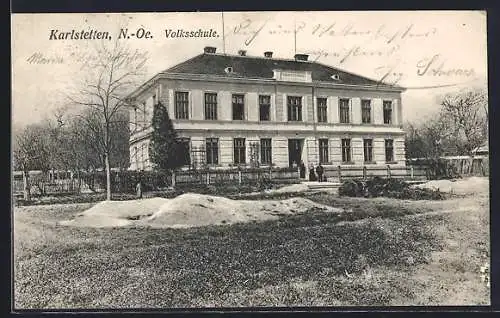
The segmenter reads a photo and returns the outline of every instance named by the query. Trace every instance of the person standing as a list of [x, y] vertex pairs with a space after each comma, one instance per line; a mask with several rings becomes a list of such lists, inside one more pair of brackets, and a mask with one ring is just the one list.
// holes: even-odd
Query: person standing
[[320, 165], [322, 164], [319, 164], [316, 169], [316, 174], [317, 172], [319, 182], [322, 182], [323, 180], [323, 174], [324, 170], [322, 166]]
[[301, 179], [305, 179], [306, 169], [305, 165], [303, 161], [301, 161], [300, 168], [300, 177]]
[[142, 178], [139, 174], [139, 179], [136, 185], [136, 195], [138, 199], [142, 199], [143, 195], [142, 182]]
[[318, 180], [316, 178], [315, 170], [313, 165], [311, 165], [309, 169], [309, 181], [314, 181]]

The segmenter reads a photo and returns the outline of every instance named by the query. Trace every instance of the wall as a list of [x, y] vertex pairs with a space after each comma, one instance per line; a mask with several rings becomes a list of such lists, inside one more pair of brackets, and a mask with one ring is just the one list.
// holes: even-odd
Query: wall
[[[402, 107], [399, 93], [348, 89], [344, 90], [329, 88], [315, 88], [298, 85], [286, 85], [282, 83], [262, 84], [220, 83], [214, 82], [161, 79], [157, 84], [144, 91], [137, 99], [136, 105], [141, 105], [145, 101], [146, 107], [144, 114], [147, 122], [151, 120], [153, 105], [153, 94], [166, 106], [175, 128], [181, 136], [191, 137], [193, 146], [204, 147], [204, 139], [211, 136], [219, 138], [220, 148], [219, 160], [222, 165], [230, 165], [233, 161], [233, 138], [241, 137], [247, 139], [247, 152], [251, 141], [266, 137], [272, 139], [272, 161], [278, 166], [288, 166], [288, 138], [304, 138], [303, 159], [306, 164], [317, 164], [319, 160], [318, 147], [318, 138], [329, 138], [329, 156], [331, 166], [342, 164], [341, 160], [340, 139], [345, 138], [352, 138], [352, 157], [354, 165], [364, 165], [363, 146], [363, 138], [373, 138], [373, 156], [376, 164], [385, 164], [384, 138], [394, 139], [394, 153], [395, 161], [390, 165], [404, 165], [405, 160], [404, 147], [404, 133], [400, 126], [402, 122]], [[189, 120], [176, 120], [174, 110], [174, 91], [189, 91]], [[132, 152], [134, 148], [146, 143], [150, 130], [145, 124], [131, 135], [131, 169], [149, 166], [146, 158], [138, 164], [134, 162]], [[287, 96], [302, 96], [302, 114], [303, 122], [287, 122]], [[218, 120], [204, 120], [204, 92], [216, 92], [218, 100]], [[231, 94], [245, 94], [245, 121], [232, 121]], [[259, 121], [258, 94], [271, 95], [271, 121], [265, 122]], [[351, 123], [347, 124], [339, 124], [338, 98], [349, 98]], [[316, 123], [316, 97], [327, 97], [327, 123]], [[372, 107], [372, 124], [361, 124], [361, 99], [370, 99]], [[393, 104], [393, 125], [384, 125], [382, 105], [384, 100], [391, 100]]]

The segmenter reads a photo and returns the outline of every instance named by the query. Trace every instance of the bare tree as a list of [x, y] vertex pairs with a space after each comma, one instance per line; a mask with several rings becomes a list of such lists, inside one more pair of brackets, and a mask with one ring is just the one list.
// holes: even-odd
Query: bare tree
[[28, 126], [14, 136], [13, 149], [13, 154], [15, 166], [14, 169], [23, 171], [24, 187], [24, 200], [31, 200], [31, 191], [30, 176], [29, 172], [32, 170], [42, 170], [44, 173], [50, 169], [50, 146], [47, 137], [48, 134], [47, 127], [39, 124]]
[[406, 153], [408, 157], [415, 158], [436, 159], [443, 155], [450, 141], [450, 130], [447, 121], [442, 118], [442, 116], [437, 116], [436, 118], [430, 119], [417, 126], [417, 125], [410, 123], [405, 124], [406, 137], [405, 140]]
[[484, 90], [478, 89], [471, 89], [460, 92], [446, 95], [441, 99], [442, 113], [442, 119], [448, 121], [454, 140], [455, 145], [460, 153], [471, 155], [472, 151], [484, 143], [488, 135], [488, 101], [487, 94]]
[[116, 39], [110, 47], [103, 41], [101, 46], [94, 49], [95, 59], [89, 60], [84, 69], [85, 73], [83, 82], [77, 84], [78, 91], [68, 97], [71, 103], [84, 106], [90, 108], [96, 117], [89, 126], [96, 131], [100, 130], [95, 123], [102, 123], [102, 142], [99, 148], [102, 152], [106, 173], [107, 200], [111, 200], [111, 193], [110, 156], [114, 143], [112, 131], [116, 121], [119, 117], [120, 111], [128, 107], [125, 97], [144, 75], [145, 71], [146, 56], [137, 52], [133, 52]]

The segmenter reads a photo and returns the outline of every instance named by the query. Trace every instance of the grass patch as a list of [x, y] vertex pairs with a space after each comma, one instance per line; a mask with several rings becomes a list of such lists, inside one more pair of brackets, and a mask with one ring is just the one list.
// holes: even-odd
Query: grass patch
[[[360, 223], [346, 223], [340, 227], [337, 222], [367, 217], [358, 213], [366, 208], [365, 202], [354, 202], [351, 213], [328, 214], [313, 210], [305, 214], [264, 222], [186, 229], [157, 229], [129, 228], [105, 229], [69, 228], [40, 223], [26, 216], [26, 211], [16, 211], [17, 222], [31, 225], [20, 235], [16, 231], [15, 260], [15, 292], [16, 308], [188, 307], [206, 305], [228, 306], [235, 302], [248, 306], [269, 306], [275, 304], [300, 305], [310, 297], [315, 304], [335, 305], [337, 301], [351, 305], [387, 303], [401, 290], [391, 285], [399, 283], [358, 282], [355, 289], [344, 281], [346, 271], [352, 275], [360, 276], [367, 267], [401, 271], [426, 262], [431, 251], [441, 248], [429, 227], [419, 220], [402, 218], [382, 219], [399, 214], [381, 214], [382, 208], [371, 214], [379, 216]], [[317, 195], [316, 201], [326, 200], [336, 207], [340, 203], [325, 195]], [[34, 240], [34, 227], [43, 228], [43, 233]]]

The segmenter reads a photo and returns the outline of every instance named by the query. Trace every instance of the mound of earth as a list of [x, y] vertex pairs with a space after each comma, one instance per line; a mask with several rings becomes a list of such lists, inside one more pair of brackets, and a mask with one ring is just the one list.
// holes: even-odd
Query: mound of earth
[[305, 192], [309, 191], [309, 187], [305, 184], [301, 183], [297, 184], [294, 184], [282, 187], [274, 190], [269, 191], [267, 192], [276, 193], [281, 193], [300, 192]]
[[420, 188], [425, 188], [429, 189], [438, 190], [442, 192], [458, 194], [469, 194], [488, 193], [489, 185], [489, 179], [485, 177], [471, 177], [457, 180], [434, 180], [421, 184], [414, 186]]
[[186, 193], [172, 199], [157, 198], [128, 201], [110, 201], [102, 202], [78, 215], [74, 220], [60, 222], [64, 225], [94, 227], [107, 227], [140, 226], [159, 228], [181, 228], [228, 224], [276, 219], [283, 216], [303, 213], [311, 209], [318, 209], [327, 212], [341, 212], [341, 209], [319, 204], [304, 198], [292, 198], [284, 200], [266, 201], [236, 200], [215, 196], [190, 193]]
[[133, 221], [152, 215], [164, 204], [170, 200], [162, 198], [149, 198], [151, 199], [122, 201], [107, 201], [99, 202], [91, 208], [78, 214], [75, 219], [66, 221], [59, 222], [60, 225], [64, 225], [90, 227], [120, 227], [129, 225], [133, 225]]

